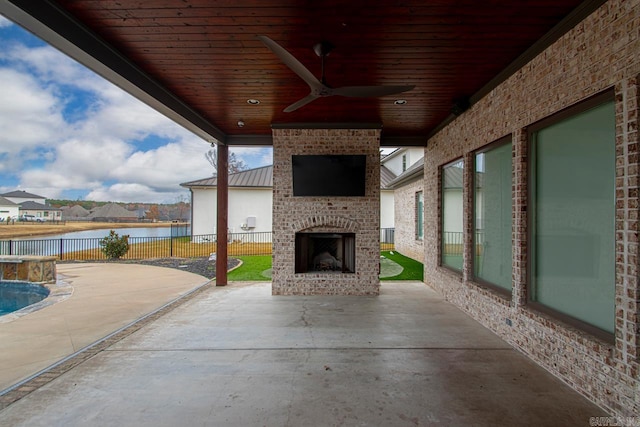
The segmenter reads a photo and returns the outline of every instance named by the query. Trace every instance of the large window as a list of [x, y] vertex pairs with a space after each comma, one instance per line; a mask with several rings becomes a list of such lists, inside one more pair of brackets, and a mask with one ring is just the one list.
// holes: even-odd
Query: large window
[[532, 234], [531, 239], [531, 283], [530, 296], [531, 300], [553, 310], [610, 333], [614, 332], [615, 280], [615, 112], [612, 97], [605, 99], [593, 100], [569, 117], [565, 114], [561, 120], [534, 127], [530, 135], [532, 144], [531, 191]]
[[463, 266], [463, 170], [464, 162], [460, 160], [443, 167], [441, 177], [442, 211], [442, 219], [441, 228], [442, 232], [441, 239], [442, 244], [441, 251], [441, 264], [450, 268], [461, 271]]
[[422, 191], [415, 193], [415, 210], [416, 208], [415, 217], [415, 224], [416, 240], [423, 240], [424, 236], [424, 196]]
[[510, 139], [501, 141], [476, 154], [475, 161], [474, 194], [475, 215], [474, 226], [474, 277], [511, 292], [512, 286], [512, 146]]

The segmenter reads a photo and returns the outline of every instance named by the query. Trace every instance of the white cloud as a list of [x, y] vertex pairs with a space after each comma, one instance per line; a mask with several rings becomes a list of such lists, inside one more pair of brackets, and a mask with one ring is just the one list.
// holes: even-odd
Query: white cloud
[[241, 160], [252, 168], [271, 165], [273, 161], [272, 151], [272, 147], [232, 147], [229, 151], [234, 153], [239, 160]]
[[[64, 191], [86, 191], [86, 199], [105, 201], [173, 202], [186, 194], [180, 183], [210, 176], [213, 169], [204, 157], [210, 146], [166, 117], [101, 78], [49, 46], [29, 47], [12, 39], [0, 40], [4, 47], [0, 54], [4, 69], [0, 67], [0, 127], [3, 131], [0, 137], [0, 177], [11, 170], [19, 179], [19, 186], [50, 198], [64, 197]], [[252, 168], [272, 163], [271, 148], [240, 147], [230, 150]], [[0, 18], [0, 29], [5, 23]], [[72, 113], [67, 117], [67, 106]], [[159, 146], [151, 141], [160, 141]]]
[[180, 135], [184, 136], [188, 133], [182, 130], [179, 126], [166, 117], [127, 94], [122, 92], [117, 96], [110, 95], [104, 98], [105, 93], [101, 92], [99, 106], [84, 123], [81, 131], [88, 136], [99, 137], [103, 135], [124, 139], [141, 139], [149, 134], [153, 134], [165, 137], [174, 138]]
[[[83, 188], [87, 181], [107, 179], [111, 176], [112, 172], [124, 162], [133, 150], [130, 145], [121, 140], [104, 137], [99, 140], [82, 139], [84, 140], [75, 139], [64, 142], [57, 147], [56, 161], [46, 165], [45, 170], [66, 176], [74, 183], [67, 188]], [[24, 177], [29, 178], [25, 173]]]
[[58, 143], [59, 139], [65, 132], [65, 124], [59, 108], [57, 99], [46, 87], [42, 87], [33, 77], [7, 68], [0, 68], [0, 91], [3, 95], [3, 100], [0, 104], [0, 129], [2, 129], [2, 135], [0, 139], [0, 154], [6, 154], [7, 158], [0, 167], [0, 172], [19, 169], [22, 165], [24, 158], [30, 156], [24, 152], [40, 147], [48, 148]]
[[157, 189], [171, 189], [181, 182], [199, 179], [193, 176], [200, 171], [206, 175], [210, 174], [210, 167], [203, 155], [206, 145], [201, 141], [194, 139], [168, 144], [156, 149], [143, 152], [139, 151], [134, 153], [119, 167], [113, 173], [113, 177], [121, 181], [141, 183]]
[[5, 18], [1, 15], [0, 16], [0, 28], [4, 28], [13, 25], [13, 22]]

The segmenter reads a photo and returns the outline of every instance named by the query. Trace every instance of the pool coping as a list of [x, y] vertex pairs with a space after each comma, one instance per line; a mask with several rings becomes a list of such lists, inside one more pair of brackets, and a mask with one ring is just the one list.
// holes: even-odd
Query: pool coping
[[9, 313], [0, 316], [0, 324], [11, 322], [23, 316], [40, 310], [44, 308], [63, 301], [72, 296], [74, 290], [71, 285], [59, 277], [58, 277], [55, 283], [32, 282], [19, 280], [3, 280], [3, 282], [12, 283], [27, 283], [41, 286], [47, 288], [49, 291], [49, 295], [41, 301], [27, 306], [19, 310]]

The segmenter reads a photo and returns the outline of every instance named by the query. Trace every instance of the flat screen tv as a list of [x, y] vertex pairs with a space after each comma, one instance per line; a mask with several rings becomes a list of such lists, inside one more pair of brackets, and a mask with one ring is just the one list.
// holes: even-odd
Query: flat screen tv
[[366, 166], [366, 155], [292, 155], [293, 196], [320, 197], [360, 197], [365, 196]]

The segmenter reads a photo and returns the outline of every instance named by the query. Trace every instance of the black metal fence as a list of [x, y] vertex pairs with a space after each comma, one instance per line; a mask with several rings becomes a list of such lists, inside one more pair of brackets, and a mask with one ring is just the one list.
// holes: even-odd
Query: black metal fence
[[[0, 241], [0, 255], [31, 255], [54, 256], [61, 260], [100, 260], [107, 259], [100, 246], [100, 238], [69, 238], [47, 239], [13, 239]], [[169, 237], [128, 237], [129, 249], [123, 259], [141, 259], [175, 257], [187, 258], [208, 256], [217, 250], [216, 235], [181, 236], [175, 235]], [[229, 255], [241, 256], [248, 255], [264, 255], [271, 254], [272, 249], [271, 238], [272, 232], [255, 232], [253, 233], [230, 233], [227, 245]]]
[[[129, 249], [123, 258], [132, 260], [156, 258], [176, 257], [185, 258], [209, 256], [217, 251], [216, 234], [189, 236], [182, 236], [178, 233], [173, 232], [171, 237], [128, 237]], [[66, 238], [46, 239], [13, 239], [0, 241], [0, 255], [29, 255], [54, 256], [61, 260], [102, 260], [107, 259], [100, 246], [100, 238]], [[229, 233], [227, 247], [229, 256], [268, 255], [272, 253], [272, 232], [253, 232], [251, 233]], [[381, 229], [380, 237], [381, 245], [384, 249], [393, 248], [394, 229]]]

